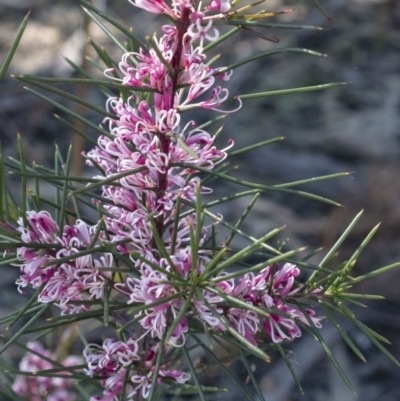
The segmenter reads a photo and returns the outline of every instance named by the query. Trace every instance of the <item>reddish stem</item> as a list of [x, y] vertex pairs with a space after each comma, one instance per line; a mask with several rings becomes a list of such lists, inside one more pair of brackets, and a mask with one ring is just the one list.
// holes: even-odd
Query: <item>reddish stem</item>
[[[178, 35], [177, 40], [177, 45], [171, 61], [171, 66], [173, 71], [172, 82], [172, 89], [169, 104], [169, 108], [173, 108], [176, 88], [180, 72], [181, 72], [181, 59], [183, 48], [184, 35], [189, 27], [190, 21], [190, 9], [184, 8], [181, 13], [181, 15], [177, 25], [177, 31]], [[164, 196], [168, 187], [168, 166], [164, 173], [158, 173], [158, 182], [156, 194], [156, 206], [159, 200]], [[164, 134], [160, 134], [160, 151], [167, 155], [169, 154], [170, 144], [170, 139]], [[160, 237], [162, 237], [164, 230], [164, 216], [159, 216], [156, 220], [156, 228]]]

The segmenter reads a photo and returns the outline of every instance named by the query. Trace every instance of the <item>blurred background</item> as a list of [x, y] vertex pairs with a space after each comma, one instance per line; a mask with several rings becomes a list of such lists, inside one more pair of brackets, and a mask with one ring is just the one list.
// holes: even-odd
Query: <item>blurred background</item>
[[[344, 86], [318, 92], [247, 101], [242, 110], [225, 119], [222, 143], [232, 138], [238, 148], [263, 140], [284, 136], [284, 140], [233, 160], [241, 168], [235, 173], [238, 177], [268, 184], [281, 183], [345, 171], [352, 173], [347, 177], [306, 186], [301, 188], [338, 201], [343, 207], [334, 207], [303, 198], [275, 193], [262, 195], [244, 227], [255, 236], [261, 235], [273, 228], [287, 224], [285, 235], [291, 247], [306, 246], [311, 250], [320, 247], [329, 248], [359, 211], [364, 208], [364, 216], [342, 248], [338, 259], [344, 260], [352, 254], [374, 225], [382, 221], [378, 233], [358, 260], [354, 273], [361, 274], [400, 260], [400, 2], [396, 0], [319, 0], [333, 24], [318, 10], [312, 0], [266, 0], [264, 7], [270, 12], [293, 8], [292, 12], [277, 18], [273, 21], [325, 27], [324, 31], [306, 30], [257, 30], [266, 35], [279, 38], [278, 44], [245, 32], [231, 38], [220, 63], [224, 65], [261, 51], [283, 47], [300, 47], [326, 53], [329, 57], [314, 57], [297, 54], [278, 54], [236, 69], [229, 86], [232, 95], [338, 82], [349, 82]], [[83, 11], [74, 0], [0, 0], [0, 63], [4, 58], [27, 10], [32, 9], [31, 19], [9, 71], [14, 74], [29, 74], [56, 77], [73, 76], [73, 70], [64, 57], [100, 76], [91, 64], [84, 61], [84, 54], [94, 58], [94, 52], [86, 47], [88, 34], [118, 59], [122, 53], [95, 24], [86, 25]], [[52, 166], [55, 142], [64, 150], [74, 136], [52, 116], [56, 109], [24, 90], [21, 83], [7, 76], [0, 86], [0, 136], [4, 155], [17, 156], [16, 135], [21, 133], [29, 161]], [[293, 347], [292, 362], [296, 367], [304, 392], [302, 396], [283, 362], [276, 361], [266, 367], [255, 362], [256, 373], [268, 401], [308, 400], [344, 401], [356, 399], [345, 385], [313, 338], [305, 334]], [[344, 328], [368, 359], [365, 365], [353, 355], [332, 326], [326, 323], [322, 333], [357, 390], [359, 400], [400, 400], [400, 370], [376, 349], [351, 325], [344, 323]], [[392, 341], [389, 351], [400, 358], [400, 270], [388, 273], [354, 288], [358, 292], [384, 295], [386, 300], [371, 302], [368, 308], [354, 309], [360, 320]], [[133, 28], [142, 37], [157, 30], [160, 19], [133, 7], [125, 0], [93, 0], [94, 4]], [[10, 267], [2, 276], [0, 296], [0, 312], [5, 313], [24, 301], [13, 284], [19, 272]], [[218, 210], [230, 221], [236, 221], [250, 199], [243, 198], [232, 206]], [[64, 88], [104, 106], [104, 97], [93, 88]], [[217, 196], [231, 190], [228, 184], [215, 190]], [[97, 124], [102, 118], [89, 112], [85, 115]], [[226, 398], [241, 400], [240, 394], [231, 393]], [[76, 158], [75, 168], [78, 172], [82, 167]], [[318, 255], [312, 260], [316, 262], [322, 257]], [[240, 366], [235, 370], [240, 377]]]

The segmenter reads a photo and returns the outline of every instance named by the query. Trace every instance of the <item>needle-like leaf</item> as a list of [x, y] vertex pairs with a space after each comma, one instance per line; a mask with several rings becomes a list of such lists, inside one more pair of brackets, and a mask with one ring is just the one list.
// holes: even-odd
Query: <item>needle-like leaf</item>
[[20, 41], [22, 37], [29, 20], [30, 14], [30, 10], [24, 18], [19, 28], [16, 36], [7, 55], [3, 64], [0, 69], [0, 81], [2, 80], [5, 75], [14, 55], [18, 47]]

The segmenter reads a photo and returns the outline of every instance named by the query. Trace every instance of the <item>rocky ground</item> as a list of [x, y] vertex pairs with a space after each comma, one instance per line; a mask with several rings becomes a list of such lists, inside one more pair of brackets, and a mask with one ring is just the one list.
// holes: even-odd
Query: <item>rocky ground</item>
[[[274, 193], [263, 195], [255, 207], [245, 228], [256, 237], [277, 226], [288, 225], [284, 236], [290, 238], [291, 246], [330, 247], [360, 209], [365, 210], [363, 219], [341, 251], [340, 258], [347, 259], [375, 224], [382, 222], [379, 232], [359, 259], [355, 269], [358, 274], [400, 260], [399, 242], [400, 238], [400, 39], [400, 3], [396, 0], [320, 0], [323, 6], [334, 21], [334, 26], [314, 7], [311, 0], [268, 0], [265, 6], [272, 10], [293, 7], [294, 11], [278, 20], [323, 26], [325, 31], [273, 31], [267, 33], [281, 39], [277, 45], [245, 32], [231, 40], [225, 62], [229, 63], [258, 51], [290, 46], [307, 48], [329, 54], [325, 59], [303, 55], [279, 54], [238, 69], [231, 82], [231, 93], [239, 94], [344, 81], [348, 85], [320, 92], [248, 101], [242, 111], [227, 118], [222, 139], [234, 138], [237, 148], [262, 140], [284, 136], [284, 141], [252, 152], [233, 161], [241, 167], [236, 176], [270, 184], [286, 182], [344, 171], [352, 172], [348, 177], [303, 187], [344, 204], [341, 208], [328, 206], [303, 198]], [[86, 40], [82, 31], [83, 19], [81, 9], [71, 0], [0, 0], [0, 61], [4, 58], [16, 30], [28, 8], [32, 8], [32, 17], [9, 72], [50, 76], [68, 76], [73, 72], [62, 56], [80, 63]], [[28, 158], [39, 163], [51, 163], [54, 141], [64, 149], [72, 137], [53, 117], [54, 109], [24, 90], [19, 82], [7, 77], [0, 85], [0, 135], [4, 154], [16, 155], [16, 132], [20, 133], [28, 150]], [[293, 362], [297, 365], [305, 395], [300, 395], [284, 365], [276, 363], [266, 369], [257, 365], [256, 374], [262, 381], [267, 401], [311, 400], [339, 401], [355, 399], [329, 364], [322, 350], [310, 338], [302, 340], [294, 349]], [[324, 335], [356, 387], [359, 400], [400, 400], [400, 371], [371, 346], [352, 326], [345, 328], [367, 356], [368, 364], [364, 365], [352, 355], [333, 328], [326, 325]], [[390, 339], [393, 344], [389, 349], [395, 356], [400, 357], [399, 325], [399, 272], [393, 272], [356, 288], [361, 292], [384, 294], [387, 300], [375, 302], [367, 309], [357, 311], [364, 322]], [[134, 9], [124, 0], [104, 1], [95, 3], [136, 28], [135, 32], [155, 31], [154, 19]], [[0, 309], [9, 309], [19, 298], [12, 285], [16, 275], [8, 270], [1, 283]], [[250, 200], [243, 198], [232, 207], [220, 210], [230, 221], [235, 221]], [[96, 26], [90, 26], [89, 34], [118, 56], [118, 51]], [[86, 95], [101, 106], [104, 100], [97, 92], [89, 91]], [[233, 190], [228, 186], [216, 190], [217, 195]]]

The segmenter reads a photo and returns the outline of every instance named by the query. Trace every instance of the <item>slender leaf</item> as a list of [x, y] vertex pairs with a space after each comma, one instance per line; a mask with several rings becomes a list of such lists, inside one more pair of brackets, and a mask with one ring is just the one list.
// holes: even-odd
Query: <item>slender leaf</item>
[[345, 280], [354, 266], [357, 259], [362, 252], [374, 236], [380, 225], [380, 223], [373, 228], [350, 258], [344, 266], [342, 270], [342, 275], [337, 278], [333, 284], [333, 287], [336, 288]]
[[181, 305], [178, 313], [174, 318], [166, 333], [164, 343], [168, 343], [172, 336], [176, 328], [181, 322], [182, 319], [185, 315], [191, 306], [191, 303], [194, 296], [194, 292], [192, 291], [191, 291]]
[[355, 354], [364, 362], [366, 362], [366, 360], [363, 354], [347, 334], [344, 329], [340, 326], [333, 314], [330, 312], [329, 307], [330, 305], [326, 303], [322, 302], [320, 302], [328, 316], [330, 321], [332, 322], [345, 341]]
[[255, 389], [260, 400], [261, 401], [266, 401], [265, 399], [262, 391], [258, 384], [258, 383], [254, 375], [253, 371], [248, 362], [245, 354], [242, 349], [240, 349], [241, 357], [242, 362], [246, 369], [248, 374], [248, 376], [251, 380], [252, 384]]
[[290, 361], [282, 347], [280, 343], [276, 344], [277, 348], [290, 372], [297, 385], [298, 386], [300, 391], [304, 394], [300, 381]]
[[261, 269], [279, 262], [286, 260], [296, 254], [302, 252], [307, 248], [302, 247], [297, 249], [285, 252], [285, 253], [272, 257], [264, 261], [257, 265], [250, 267], [245, 268], [247, 269], [242, 270], [238, 270], [233, 273], [229, 273], [225, 275], [214, 278], [213, 281], [215, 283], [229, 279], [236, 278], [242, 276], [247, 273], [252, 272], [257, 272]]
[[326, 343], [321, 335], [319, 331], [315, 326], [313, 322], [308, 314], [300, 303], [296, 302], [296, 304], [302, 312], [305, 318], [307, 319], [309, 326], [320, 344], [335, 368], [348, 388], [355, 394], [356, 394], [355, 390], [353, 386], [343, 370]]
[[259, 27], [279, 29], [302, 30], [316, 30], [320, 31], [325, 30], [323, 27], [307, 25], [286, 24], [272, 23], [265, 23], [257, 21], [242, 20], [236, 19], [227, 19], [225, 20], [214, 20], [212, 25], [231, 25], [238, 26], [238, 25], [246, 27]]
[[331, 259], [334, 254], [338, 251], [340, 247], [351, 232], [360, 219], [364, 211], [360, 211], [355, 217], [336, 242], [331, 248], [319, 264], [319, 268], [311, 275], [307, 282], [307, 287], [310, 287], [311, 292], [315, 287], [315, 282], [318, 277], [324, 270], [327, 264]]
[[187, 363], [189, 367], [190, 373], [191, 371], [191, 376], [194, 382], [196, 387], [201, 401], [206, 401], [206, 400], [203, 393], [202, 386], [200, 385], [196, 371], [194, 367], [191, 359], [185, 345], [182, 348], [183, 353], [185, 357]]
[[59, 109], [68, 114], [87, 125], [88, 126], [97, 131], [102, 135], [104, 135], [111, 138], [111, 134], [107, 131], [74, 112], [67, 107], [63, 106], [59, 103], [40, 93], [30, 88], [26, 87], [24, 87], [26, 90], [34, 94], [38, 97]]
[[0, 222], [4, 222], [7, 214], [6, 213], [5, 203], [7, 203], [6, 190], [6, 184], [4, 166], [2, 153], [1, 142], [0, 144]]
[[[22, 203], [21, 210], [23, 217], [24, 221], [26, 222], [27, 200], [27, 182], [26, 177], [22, 176], [21, 179], [21, 201]], [[25, 155], [23, 147], [22, 140], [21, 136], [18, 133], [17, 138], [18, 147], [20, 159], [21, 166], [20, 164], [22, 174], [26, 172], [26, 164]]]
[[101, 21], [92, 14], [89, 10], [84, 7], [82, 7], [84, 12], [97, 24], [100, 28], [120, 49], [123, 53], [127, 53], [127, 50], [111, 32]]
[[218, 272], [222, 271], [231, 266], [252, 253], [252, 252], [261, 247], [261, 243], [262, 244], [269, 239], [277, 234], [283, 228], [278, 228], [280, 229], [275, 229], [266, 234], [257, 240], [252, 244], [248, 245], [248, 246], [243, 248], [243, 249], [227, 259], [220, 264], [214, 269], [213, 268], [212, 274], [216, 274]]
[[393, 362], [397, 365], [400, 366], [400, 362], [388, 351], [382, 345], [379, 341], [383, 341], [379, 338], [382, 338], [387, 341], [387, 340], [380, 336], [372, 330], [359, 321], [355, 319], [353, 321], [379, 350]]
[[303, 185], [320, 181], [342, 177], [347, 175], [350, 173], [339, 173], [307, 179], [283, 184], [271, 185], [267, 185], [259, 184], [238, 179], [225, 174], [209, 170], [203, 167], [197, 166], [188, 165], [184, 163], [173, 163], [172, 166], [184, 167], [193, 169], [210, 174], [242, 186], [253, 188], [257, 189], [261, 191], [271, 191], [284, 192], [296, 194], [309, 197], [318, 200], [331, 204], [338, 206], [341, 205], [337, 203], [328, 199], [301, 191], [294, 190], [288, 189], [295, 186]]
[[[248, 205], [235, 225], [235, 228], [239, 229], [242, 225], [245, 220], [260, 196], [260, 195], [259, 191], [253, 198]], [[225, 247], [229, 247], [229, 245], [235, 236], [236, 235], [236, 231], [232, 231], [228, 237], [224, 242]]]
[[156, 361], [153, 373], [152, 385], [151, 386], [149, 395], [148, 399], [149, 401], [153, 401], [153, 399], [156, 389], [158, 386], [157, 384], [164, 354], [164, 346], [166, 338], [166, 333], [165, 330], [162, 338], [159, 344], [157, 351]]
[[278, 138], [274, 138], [257, 143], [240, 149], [233, 151], [228, 154], [228, 158], [231, 157], [241, 155], [255, 149], [259, 149], [264, 146], [280, 141], [284, 140], [286, 138], [284, 137], [276, 137]]
[[110, 118], [114, 120], [118, 119], [116, 115], [108, 112], [102, 108], [94, 105], [92, 102], [89, 102], [79, 97], [53, 87], [28, 78], [21, 78], [21, 75], [18, 79], [29, 84], [33, 85], [52, 93], [59, 95], [76, 103], [78, 103], [102, 115], [102, 116]]
[[333, 83], [317, 85], [305, 87], [288, 89], [270, 91], [266, 92], [261, 92], [257, 93], [240, 95], [227, 99], [224, 103], [237, 101], [237, 97], [239, 97], [241, 101], [248, 100], [262, 98], [266, 97], [292, 94], [296, 94], [310, 92], [328, 89], [348, 84], [345, 82], [336, 82], [338, 83]]
[[108, 22], [115, 26], [116, 28], [122, 32], [134, 42], [137, 46], [142, 48], [145, 49], [147, 48], [146, 44], [143, 42], [135, 35], [129, 30], [127, 29], [117, 21], [113, 19], [108, 15], [97, 8], [92, 4], [89, 2], [85, 0], [78, 0], [84, 7], [91, 10], [104, 19]]
[[[211, 217], [216, 221], [222, 225], [223, 225], [231, 230], [236, 230], [237, 234], [253, 243], [258, 240], [257, 239], [253, 237], [248, 235], [241, 230], [238, 230], [233, 226], [223, 220], [223, 219], [207, 210], [205, 210], [205, 213]], [[270, 251], [275, 254], [280, 254], [282, 253], [271, 246], [263, 242], [260, 246]], [[281, 227], [283, 228], [276, 229], [271, 232], [275, 232], [272, 236], [277, 234], [285, 227]]]
[[[28, 75], [11, 75], [11, 77], [22, 80], [33, 80], [36, 82], [47, 82], [55, 84], [66, 84], [64, 85], [78, 84], [93, 85], [97, 87], [101, 86], [113, 88], [118, 89], [127, 89], [127, 86], [122, 84], [111, 81], [103, 80], [88, 78], [60, 78], [44, 77]], [[133, 86], [129, 86], [128, 88], [135, 91], [156, 92], [155, 89], [140, 87]]]
[[398, 263], [391, 264], [375, 270], [369, 273], [357, 277], [352, 279], [352, 282], [357, 283], [363, 281], [363, 280], [375, 277], [378, 275], [385, 273], [391, 270], [400, 266], [400, 262], [396, 262]]
[[[217, 75], [230, 71], [236, 68], [256, 60], [276, 54], [285, 53], [299, 53], [303, 54], [316, 56], [321, 57], [326, 57], [326, 55], [318, 52], [306, 49], [300, 48], [282, 48], [278, 49], [270, 50], [264, 52], [258, 53], [255, 55], [241, 60], [233, 64], [218, 70], [214, 73]], [[242, 98], [242, 96], [239, 97]]]
[[47, 310], [50, 305], [51, 304], [44, 304], [40, 309], [25, 325], [6, 342], [0, 350], [0, 354], [1, 354], [6, 350], [22, 335], [28, 332], [28, 328]]
[[206, 346], [195, 334], [191, 333], [191, 336], [197, 343], [205, 352], [220, 368], [224, 373], [233, 383], [240, 391], [246, 400], [250, 401], [254, 401], [243, 387], [235, 378], [229, 371], [215, 354], [215, 353]]
[[28, 23], [31, 11], [29, 11], [24, 18], [17, 32], [17, 34], [14, 40], [1, 68], [0, 69], [0, 81], [3, 79], [11, 62], [14, 55], [17, 49], [26, 27]]
[[86, 134], [82, 131], [81, 131], [72, 124], [70, 123], [66, 120], [59, 116], [60, 115], [55, 114], [54, 117], [63, 124], [70, 129], [76, 133], [87, 141], [95, 146], [97, 146], [97, 144], [96, 140], [95, 140]]

